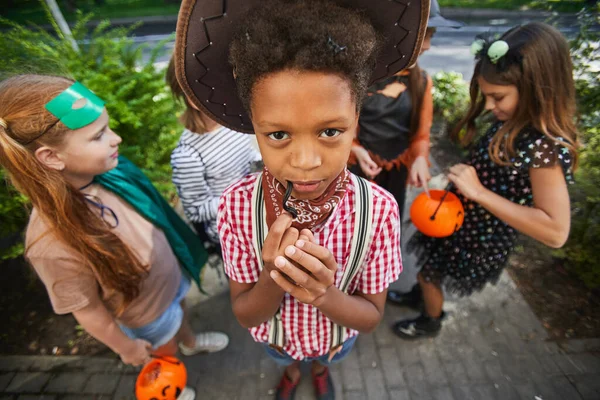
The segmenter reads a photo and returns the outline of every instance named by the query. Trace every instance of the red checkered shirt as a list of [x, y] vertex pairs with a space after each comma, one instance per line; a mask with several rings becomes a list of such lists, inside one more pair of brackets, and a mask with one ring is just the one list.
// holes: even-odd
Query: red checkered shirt
[[[259, 280], [260, 269], [253, 245], [253, 231], [251, 225], [251, 203], [253, 190], [257, 177], [256, 173], [246, 177], [226, 189], [221, 197], [218, 212], [218, 228], [222, 246], [225, 271], [229, 278], [239, 283], [253, 283]], [[348, 293], [357, 291], [367, 294], [382, 293], [398, 276], [402, 270], [402, 264], [400, 250], [400, 226], [398, 206], [394, 198], [386, 191], [376, 185], [371, 184], [373, 191], [373, 238], [362, 270], [351, 283]], [[331, 330], [331, 321], [314, 306], [302, 303], [286, 293], [280, 308], [285, 335], [284, 351], [297, 360], [325, 355], [330, 352]], [[346, 194], [326, 222], [313, 231], [316, 243], [329, 249], [337, 261], [336, 286], [339, 286], [350, 252], [354, 223], [355, 186], [350, 179]], [[269, 320], [249, 330], [256, 342], [268, 342]], [[358, 331], [346, 328], [346, 339], [356, 335]]]

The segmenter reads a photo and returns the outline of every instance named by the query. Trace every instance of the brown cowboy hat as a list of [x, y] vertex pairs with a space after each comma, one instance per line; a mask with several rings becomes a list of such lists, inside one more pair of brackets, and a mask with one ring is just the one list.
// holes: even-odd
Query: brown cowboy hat
[[[177, 79], [190, 102], [222, 125], [241, 132], [252, 133], [252, 124], [238, 96], [232, 68], [228, 61], [229, 46], [235, 30], [248, 11], [256, 5], [260, 4], [261, 0], [183, 0], [178, 17], [174, 55]], [[335, 0], [336, 4], [364, 12], [374, 26], [386, 39], [372, 76], [372, 82], [388, 77], [412, 65], [416, 62], [425, 33], [429, 14], [430, 0]]]

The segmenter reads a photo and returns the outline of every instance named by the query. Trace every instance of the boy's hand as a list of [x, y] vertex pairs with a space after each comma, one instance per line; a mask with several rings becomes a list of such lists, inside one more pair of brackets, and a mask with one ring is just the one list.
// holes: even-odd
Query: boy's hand
[[[271, 271], [271, 277], [281, 288], [299, 301], [307, 304], [311, 304], [317, 307], [322, 304], [328, 291], [335, 283], [335, 277], [338, 266], [333, 254], [326, 248], [313, 243], [314, 238], [303, 230], [303, 236], [309, 237], [309, 240], [298, 240], [295, 244], [285, 247], [285, 257], [277, 257], [275, 261], [276, 270]], [[295, 284], [286, 279], [284, 275], [290, 278]]]
[[299, 240], [310, 241], [308, 242], [316, 243], [313, 233], [308, 229], [304, 228], [306, 229], [302, 229], [299, 236]]
[[299, 233], [297, 229], [292, 227], [291, 226], [293, 219], [289, 213], [285, 212], [280, 215], [274, 222], [270, 228], [263, 245], [262, 254], [265, 269], [269, 272], [277, 269], [274, 263], [276, 258], [283, 255], [286, 247], [295, 243], [299, 238]]

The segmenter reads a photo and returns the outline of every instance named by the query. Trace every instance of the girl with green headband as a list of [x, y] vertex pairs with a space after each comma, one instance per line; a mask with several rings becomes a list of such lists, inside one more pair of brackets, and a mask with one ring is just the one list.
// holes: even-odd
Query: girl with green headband
[[[0, 163], [8, 172], [12, 184], [31, 201], [33, 206], [26, 232], [25, 256], [46, 286], [54, 311], [59, 314], [72, 314], [86, 331], [120, 355], [124, 363], [135, 365], [145, 364], [154, 355], [174, 355], [178, 347], [184, 355], [221, 350], [228, 345], [227, 335], [217, 332], [193, 333], [185, 314], [183, 299], [190, 286], [189, 275], [199, 283], [200, 269], [206, 261], [207, 254], [195, 235], [169, 206], [139, 169], [118, 153], [120, 137], [110, 129], [104, 102], [81, 84], [62, 77], [34, 75], [19, 75], [0, 82]], [[189, 400], [195, 397], [193, 390], [183, 388], [179, 400]]]
[[[418, 276], [419, 285], [397, 302], [409, 306], [424, 304], [424, 311], [418, 318], [400, 321], [392, 328], [399, 337], [410, 339], [433, 336], [439, 333], [443, 316], [443, 284], [448, 291], [464, 296], [483, 289], [487, 283], [497, 281], [512, 251], [519, 231], [553, 248], [560, 248], [568, 238], [570, 226], [570, 208], [567, 184], [572, 182], [572, 174], [577, 158], [576, 149], [578, 142], [575, 124], [575, 92], [568, 44], [563, 36], [551, 26], [541, 23], [532, 23], [513, 28], [497, 39], [480, 37], [471, 48], [477, 59], [470, 88], [471, 104], [467, 115], [454, 132], [456, 138], [465, 126], [467, 132], [461, 137], [462, 143], [470, 145], [470, 154], [464, 163], [451, 166], [448, 176], [465, 207], [465, 218], [461, 229], [450, 237], [437, 239], [418, 234], [409, 242], [409, 247], [417, 250], [419, 264], [422, 268]], [[493, 123], [485, 134], [477, 135], [477, 118], [483, 113], [493, 117]]]

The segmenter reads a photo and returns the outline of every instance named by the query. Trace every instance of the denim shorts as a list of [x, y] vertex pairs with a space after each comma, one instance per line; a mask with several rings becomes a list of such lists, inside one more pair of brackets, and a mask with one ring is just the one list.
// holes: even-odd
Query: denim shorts
[[183, 320], [183, 311], [180, 303], [184, 298], [191, 286], [190, 280], [186, 277], [182, 275], [182, 279], [179, 287], [174, 299], [167, 309], [162, 314], [149, 324], [136, 328], [130, 328], [123, 325], [119, 324], [122, 331], [131, 339], [144, 339], [151, 343], [154, 349], [167, 344], [178, 332]]
[[[341, 351], [336, 354], [330, 362], [329, 359], [329, 353], [318, 357], [309, 357], [302, 360], [302, 362], [309, 362], [316, 361], [325, 366], [339, 362], [348, 356], [353, 347], [358, 335], [356, 335], [348, 339], [343, 343]], [[287, 366], [297, 361], [287, 354], [282, 354], [270, 347], [268, 343], [262, 343], [268, 355], [278, 364], [282, 366]]]

